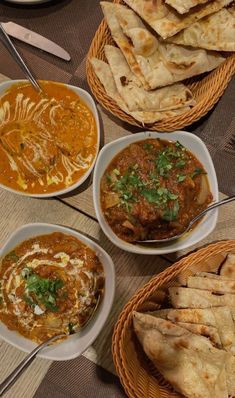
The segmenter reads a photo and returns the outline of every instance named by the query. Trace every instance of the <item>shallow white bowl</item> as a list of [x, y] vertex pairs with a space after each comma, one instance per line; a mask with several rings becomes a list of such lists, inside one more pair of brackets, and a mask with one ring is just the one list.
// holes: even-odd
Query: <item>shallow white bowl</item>
[[211, 233], [215, 227], [218, 215], [218, 209], [213, 210], [207, 214], [199, 224], [186, 236], [178, 240], [167, 243], [151, 246], [128, 243], [118, 237], [113, 231], [105, 219], [101, 208], [100, 199], [100, 185], [101, 179], [106, 169], [114, 157], [127, 146], [134, 142], [137, 142], [149, 138], [158, 138], [173, 141], [179, 141], [195, 155], [202, 164], [207, 172], [210, 186], [214, 201], [218, 201], [218, 186], [217, 179], [213, 163], [209, 153], [204, 143], [196, 135], [183, 131], [178, 131], [170, 133], [144, 132], [130, 135], [116, 140], [104, 146], [100, 152], [95, 167], [93, 181], [93, 198], [96, 214], [100, 225], [103, 231], [110, 240], [117, 246], [122, 249], [133, 253], [157, 255], [175, 252], [179, 250], [185, 249], [197, 243]]
[[[105, 279], [105, 288], [104, 295], [93, 317], [86, 327], [78, 333], [70, 336], [63, 342], [44, 349], [38, 356], [42, 358], [60, 361], [74, 359], [83, 353], [93, 342], [97, 337], [105, 323], [110, 312], [114, 298], [115, 288], [115, 275], [114, 266], [111, 257], [97, 244], [83, 235], [69, 228], [51, 224], [39, 223], [23, 225], [13, 233], [2, 248], [0, 252], [1, 259], [23, 241], [36, 236], [57, 232], [61, 232], [75, 237], [95, 251], [104, 267]], [[14, 331], [10, 330], [0, 321], [0, 337], [7, 342], [23, 351], [28, 352], [32, 351], [37, 345], [37, 344]]]
[[[62, 195], [66, 194], [79, 187], [88, 177], [92, 171], [94, 167], [99, 150], [100, 140], [100, 125], [99, 118], [96, 106], [94, 101], [90, 94], [86, 91], [78, 87], [73, 86], [65, 83], [55, 82], [55, 83], [63, 85], [74, 91], [84, 102], [92, 112], [96, 122], [97, 130], [97, 149], [96, 154], [90, 167], [82, 177], [76, 182], [72, 185], [66, 188], [49, 193], [39, 194], [34, 194], [20, 191], [11, 188], [5, 185], [0, 183], [0, 187], [14, 193], [30, 197], [45, 198]], [[0, 98], [4, 93], [8, 89], [13, 85], [19, 83], [24, 83], [28, 80], [10, 80], [0, 84]]]

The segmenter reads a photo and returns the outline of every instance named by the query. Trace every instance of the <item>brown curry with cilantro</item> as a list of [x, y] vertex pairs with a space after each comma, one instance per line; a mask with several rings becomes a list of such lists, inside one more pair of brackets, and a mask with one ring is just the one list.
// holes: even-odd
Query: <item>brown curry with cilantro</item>
[[149, 239], [161, 239], [173, 236], [183, 231], [190, 221], [212, 201], [212, 195], [210, 191], [205, 169], [195, 156], [179, 142], [173, 142], [157, 139], [148, 139], [131, 144], [117, 155], [112, 161], [105, 172], [101, 182], [101, 206], [107, 222], [120, 239], [130, 242]]
[[49, 235], [45, 235], [27, 240], [22, 243], [2, 259], [0, 270], [0, 319], [9, 329], [17, 331], [26, 337], [40, 343], [51, 337], [62, 333], [69, 334], [76, 332], [86, 323], [94, 309], [98, 299], [104, 288], [104, 278], [103, 267], [95, 252], [74, 237], [55, 232]]

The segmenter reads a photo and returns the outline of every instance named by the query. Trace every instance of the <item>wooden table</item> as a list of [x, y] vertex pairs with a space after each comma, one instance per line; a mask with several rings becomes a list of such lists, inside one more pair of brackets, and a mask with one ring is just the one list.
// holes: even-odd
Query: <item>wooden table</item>
[[[111, 256], [114, 262], [116, 271], [116, 293], [113, 308], [106, 324], [96, 341], [85, 353], [83, 357], [75, 360], [61, 363], [52, 363], [46, 360], [36, 359], [33, 363], [6, 395], [9, 398], [41, 398], [94, 397], [111, 398], [125, 397], [124, 393], [120, 388], [115, 377], [110, 374], [115, 373], [111, 353], [111, 340], [113, 327], [121, 310], [130, 297], [154, 275], [165, 269], [186, 252], [180, 252], [164, 256], [144, 256], [127, 253], [118, 249], [103, 234], [97, 221], [92, 200], [91, 177], [81, 188], [64, 197], [41, 200], [25, 197], [0, 190], [0, 244], [4, 242], [16, 228], [30, 222], [45, 222], [65, 225], [85, 234], [100, 244]], [[220, 124], [221, 118], [217, 115], [222, 115], [227, 111], [224, 121], [226, 125], [226, 140], [230, 143], [235, 131], [235, 119], [227, 108], [228, 104], [234, 105], [234, 82], [216, 109], [195, 126], [188, 128], [202, 137], [214, 157], [221, 188], [220, 199], [229, 194], [235, 193], [235, 168], [228, 170], [220, 168], [220, 153], [229, 156], [219, 140], [219, 135], [223, 136], [223, 126], [219, 125], [219, 134], [213, 136], [216, 126]], [[61, 61], [53, 60], [49, 55], [41, 54], [22, 45], [21, 49], [29, 64], [35, 67], [37, 74], [44, 72], [45, 78], [52, 78], [86, 87], [84, 74], [85, 66], [85, 60], [81, 58], [81, 54], [86, 53], [88, 45], [101, 17], [100, 10], [95, 17], [92, 12], [94, 3], [90, 0], [86, 2], [81, 1], [87, 12], [91, 11], [91, 20], [95, 22], [88, 34], [88, 38], [83, 38], [85, 49], [81, 46], [79, 35], [68, 32], [74, 46], [74, 56], [77, 64], [72, 63], [71, 69], [66, 65], [62, 66]], [[196, 246], [200, 247], [212, 241], [235, 238], [235, 201], [229, 205], [221, 208], [219, 212], [219, 218], [216, 228], [213, 233]], [[135, 129], [122, 123], [108, 114], [98, 106], [101, 120], [102, 132], [102, 142], [106, 143], [123, 136], [134, 133]], [[0, 382], [4, 379], [24, 357], [25, 354], [4, 342], [0, 340]], [[5, 51], [0, 49], [0, 59], [6, 61], [0, 66], [0, 70], [12, 78], [21, 77], [20, 70], [15, 70], [11, 60], [8, 60]], [[35, 27], [39, 26], [43, 19], [52, 21], [52, 16], [42, 7], [35, 16]], [[66, 18], [72, 18], [72, 7], [77, 7], [77, 1], [65, 2]], [[60, 36], [46, 25], [44, 28], [49, 38], [59, 41]], [[24, 18], [23, 9], [16, 10], [9, 7], [16, 20]], [[60, 13], [60, 1], [58, 6], [52, 6], [53, 11]], [[5, 21], [7, 19], [6, 12], [9, 8], [2, 6]], [[28, 27], [33, 29], [33, 23], [29, 18]], [[76, 37], [80, 48], [78, 50], [74, 44]], [[6, 80], [6, 76], [0, 74], [0, 81]], [[207, 132], [214, 137], [211, 141]], [[230, 183], [231, 173], [234, 177]], [[25, 18], [24, 25], [28, 26]], [[112, 373], [105, 373], [104, 369]], [[34, 12], [30, 10], [28, 14]], [[196, 248], [192, 247], [190, 251]], [[98, 11], [97, 0], [96, 5]]]

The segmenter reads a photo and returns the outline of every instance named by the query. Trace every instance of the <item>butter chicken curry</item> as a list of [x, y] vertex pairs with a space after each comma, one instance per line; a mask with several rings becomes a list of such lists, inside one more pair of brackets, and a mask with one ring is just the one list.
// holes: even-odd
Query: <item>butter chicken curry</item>
[[23, 83], [11, 86], [0, 98], [0, 183], [16, 190], [34, 194], [49, 193], [66, 188], [79, 180], [91, 166], [98, 150], [97, 131], [95, 119], [91, 111], [75, 92], [62, 84], [44, 81], [39, 83], [43, 89], [43, 94], [38, 94], [29, 83]]
[[103, 267], [95, 252], [74, 237], [59, 233], [53, 233], [49, 235], [39, 236], [25, 241], [3, 258], [1, 262], [0, 275], [1, 284], [0, 289], [0, 319], [9, 329], [18, 331], [22, 335], [39, 343], [55, 335], [63, 333], [70, 334], [79, 330], [90, 317], [96, 305], [98, 297], [102, 295], [104, 287], [104, 276]]

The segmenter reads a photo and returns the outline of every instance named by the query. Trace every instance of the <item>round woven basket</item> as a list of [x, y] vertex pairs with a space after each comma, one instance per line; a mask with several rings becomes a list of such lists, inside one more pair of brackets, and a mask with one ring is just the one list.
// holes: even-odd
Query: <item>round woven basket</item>
[[121, 313], [114, 329], [112, 345], [113, 360], [118, 374], [126, 392], [130, 398], [164, 398], [183, 397], [180, 394], [175, 392], [172, 388], [157, 371], [149, 359], [147, 358], [134, 333], [132, 325], [133, 311], [150, 311], [161, 307], [161, 303], [162, 292], [167, 290], [168, 287], [173, 284], [178, 276], [188, 276], [194, 274], [199, 271], [215, 271], [223, 261], [229, 252], [235, 252], [235, 240], [229, 240], [212, 244], [193, 253], [185, 257], [152, 279], [142, 288], [133, 297], [126, 305]]
[[[189, 79], [185, 82], [192, 92], [197, 102], [195, 106], [188, 111], [176, 117], [167, 118], [166, 120], [157, 122], [150, 125], [144, 125], [136, 120], [131, 116], [122, 111], [118, 106], [106, 93], [103, 86], [95, 74], [89, 60], [93, 57], [106, 61], [103, 47], [107, 44], [114, 44], [108, 27], [104, 19], [98, 29], [95, 35], [88, 53], [86, 67], [87, 80], [93, 94], [99, 103], [107, 110], [120, 119], [132, 125], [138, 126], [142, 128], [145, 127], [149, 130], [156, 131], [173, 131], [189, 125], [203, 117], [217, 102], [223, 93], [232, 77], [235, 72], [235, 54], [231, 55], [217, 68], [211, 72]], [[122, 3], [121, 0], [114, 0], [115, 3]]]

